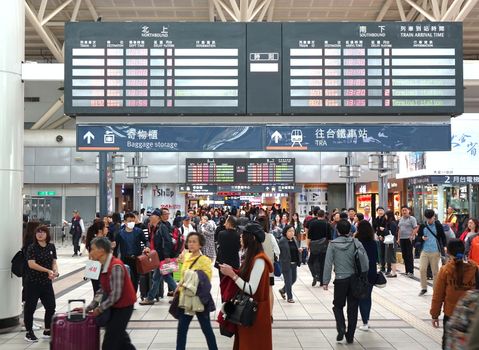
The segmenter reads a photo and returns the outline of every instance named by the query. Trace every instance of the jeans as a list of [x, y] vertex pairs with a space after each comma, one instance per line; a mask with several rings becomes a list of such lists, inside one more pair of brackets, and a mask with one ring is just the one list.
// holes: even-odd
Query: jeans
[[[359, 300], [352, 296], [351, 279], [352, 278], [336, 279], [334, 282], [334, 288], [333, 311], [335, 318], [338, 333], [345, 333], [347, 339], [353, 339], [357, 323], [358, 313], [358, 308]], [[348, 324], [347, 331], [343, 309], [347, 301], [347, 314]]]
[[127, 326], [132, 314], [133, 310], [133, 306], [122, 308], [111, 308], [111, 318], [107, 323], [105, 329], [105, 333], [103, 342], [102, 346], [102, 350], [120, 349], [123, 350], [134, 350], [135, 348], [132, 344], [128, 333], [126, 330]]
[[427, 270], [429, 264], [431, 267], [433, 278], [433, 287], [434, 287], [439, 268], [440, 254], [439, 252], [429, 253], [422, 250], [420, 257], [420, 278], [421, 288], [426, 291], [427, 287]]
[[[186, 347], [188, 329], [193, 316], [187, 315], [185, 314], [183, 309], [179, 308], [180, 316], [179, 316], [177, 333], [176, 350], [184, 350]], [[196, 313], [196, 315], [200, 324], [202, 331], [205, 336], [209, 350], [216, 350], [218, 349], [215, 336], [211, 325], [210, 316], [208, 312], [202, 313]]]
[[281, 291], [285, 291], [287, 295], [288, 300], [293, 299], [292, 291], [292, 287], [295, 282], [296, 282], [297, 278], [297, 265], [295, 262], [294, 264], [290, 264], [290, 269], [288, 270], [284, 270], [282, 271], [285, 284]]
[[312, 277], [319, 281], [322, 286], [322, 284], [324, 267], [325, 262], [326, 252], [321, 252], [317, 254], [310, 254], [310, 256], [308, 262], [308, 266], [311, 272]]
[[[381, 241], [379, 241], [380, 249], [380, 259], [381, 271], [391, 272], [391, 263], [388, 263], [386, 264], [386, 245]], [[386, 271], [386, 266], [387, 264], [387, 269]]]
[[72, 240], [73, 244], [74, 254], [78, 254], [80, 251], [80, 243], [81, 233], [74, 233], [72, 236]]
[[405, 272], [408, 273], [414, 273], [414, 264], [413, 249], [413, 245], [410, 239], [406, 238], [407, 239], [400, 239], [400, 244], [402, 255], [404, 260], [405, 268]]
[[372, 304], [372, 300], [371, 296], [373, 288], [373, 287], [372, 283], [369, 287], [369, 292], [367, 297], [359, 300], [359, 312], [360, 310], [361, 317], [363, 324], [368, 324], [370, 317], [370, 313]]
[[158, 294], [158, 293], [160, 286], [163, 282], [164, 279], [168, 285], [169, 289], [174, 291], [176, 289], [177, 285], [172, 276], [172, 274], [165, 275], [163, 276], [160, 271], [159, 269], [156, 269], [153, 274], [152, 280], [152, 284], [147, 296], [148, 301], [149, 300], [155, 300], [155, 299]]
[[45, 325], [45, 329], [50, 329], [52, 318], [55, 312], [56, 304], [54, 292], [53, 288], [51, 283], [44, 285], [37, 284], [27, 281], [27, 286], [25, 296], [24, 317], [24, 321], [25, 327], [27, 331], [31, 331], [33, 323], [33, 316], [37, 306], [38, 298], [40, 300], [45, 309], [44, 321]]

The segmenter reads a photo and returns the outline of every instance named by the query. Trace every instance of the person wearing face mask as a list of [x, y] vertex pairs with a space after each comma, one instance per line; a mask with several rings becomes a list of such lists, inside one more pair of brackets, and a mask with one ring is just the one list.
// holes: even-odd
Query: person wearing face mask
[[[126, 213], [124, 217], [125, 225], [120, 231], [116, 238], [116, 243], [119, 250], [121, 259], [123, 263], [129, 266], [131, 279], [135, 292], [138, 290], [139, 276], [136, 267], [136, 262], [137, 256], [139, 256], [143, 253], [147, 254], [150, 252], [149, 243], [143, 232], [140, 228], [135, 227], [136, 219], [135, 215], [132, 213]], [[142, 250], [142, 243], [145, 248]]]

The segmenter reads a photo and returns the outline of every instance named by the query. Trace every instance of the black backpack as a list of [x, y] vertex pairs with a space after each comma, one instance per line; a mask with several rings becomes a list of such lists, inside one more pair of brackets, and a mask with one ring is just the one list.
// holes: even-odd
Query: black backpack
[[11, 262], [11, 274], [15, 275], [18, 277], [23, 277], [25, 272], [24, 270], [25, 264], [25, 256], [23, 251], [19, 250], [12, 259]]

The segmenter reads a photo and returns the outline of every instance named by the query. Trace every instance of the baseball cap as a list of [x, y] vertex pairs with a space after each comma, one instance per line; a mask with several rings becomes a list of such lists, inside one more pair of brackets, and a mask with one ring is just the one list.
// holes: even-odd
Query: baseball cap
[[155, 210], [151, 213], [151, 215], [155, 215], [156, 216], [161, 217], [162, 214], [160, 210], [157, 209]]

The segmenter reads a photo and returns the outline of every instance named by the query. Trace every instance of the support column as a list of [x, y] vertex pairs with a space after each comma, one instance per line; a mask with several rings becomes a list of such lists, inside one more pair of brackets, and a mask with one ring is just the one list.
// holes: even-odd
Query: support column
[[346, 163], [349, 167], [349, 175], [346, 179], [346, 208], [354, 208], [355, 206], [355, 198], [354, 188], [355, 180], [352, 173], [353, 157], [352, 152], [348, 152], [347, 155], [346, 159]]
[[[140, 172], [140, 168], [138, 168], [138, 173], [136, 177], [134, 179], [134, 190], [133, 188], [134, 194], [133, 209], [139, 212], [140, 212], [141, 206], [141, 190], [142, 192], [141, 183]], [[135, 155], [133, 161], [133, 165], [140, 166], [142, 165], [140, 152], [135, 152]]]
[[[384, 171], [379, 171], [378, 174], [378, 188], [379, 206], [383, 206], [385, 210], [387, 210], [388, 204], [388, 170]], [[381, 153], [381, 165], [384, 161], [384, 159], [385, 155]]]
[[99, 152], [99, 207], [100, 217], [106, 216], [108, 213], [108, 176], [107, 172], [108, 160], [108, 152]]
[[0, 221], [4, 224], [0, 233], [0, 280], [2, 300], [0, 304], [0, 329], [18, 325], [21, 312], [21, 279], [10, 275], [11, 260], [22, 244], [22, 214], [23, 210], [22, 199], [23, 173], [23, 141], [24, 133], [23, 86], [21, 78], [21, 64], [24, 59], [25, 23], [24, 0], [12, 0], [2, 2], [2, 10], [0, 14], [0, 168], [0, 197], [5, 204], [0, 212]]

